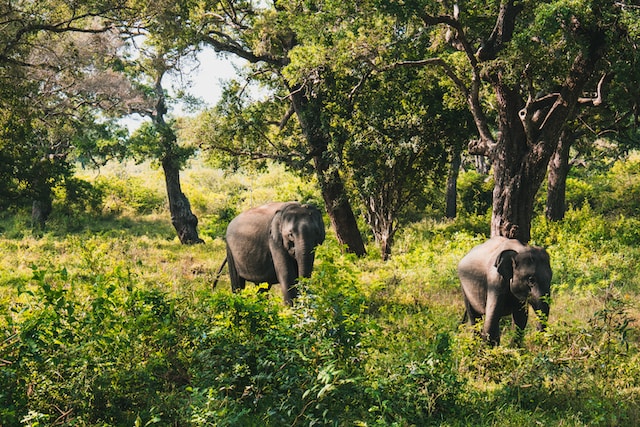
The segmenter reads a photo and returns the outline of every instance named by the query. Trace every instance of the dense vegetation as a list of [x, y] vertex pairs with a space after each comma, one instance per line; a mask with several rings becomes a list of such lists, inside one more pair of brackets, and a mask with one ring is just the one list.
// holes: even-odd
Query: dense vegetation
[[342, 251], [331, 229], [326, 242], [319, 247], [313, 276], [304, 282], [305, 292], [293, 308], [284, 307], [277, 293], [257, 293], [253, 286], [241, 294], [232, 294], [226, 278], [212, 291], [213, 277], [224, 256], [223, 227], [240, 209], [272, 199], [320, 199], [316, 187], [273, 166], [268, 174], [228, 174], [192, 165], [182, 181], [201, 220], [200, 232], [206, 245], [181, 246], [166, 215], [160, 172], [113, 166], [95, 176], [77, 176], [83, 197], [58, 191], [54, 202], [67, 209], [56, 209], [46, 233], [33, 235], [27, 212], [15, 211], [0, 221], [0, 426], [82, 425], [86, 426], [207, 425], [360, 425], [365, 426], [458, 425], [632, 425], [640, 416], [640, 360], [638, 332], [640, 239], [640, 198], [640, 158], [633, 156], [603, 169], [573, 170], [566, 197], [571, 207], [561, 223], [544, 220], [541, 199], [533, 223], [533, 242], [548, 247], [554, 272], [551, 316], [545, 333], [528, 328], [523, 347], [511, 346], [507, 321], [502, 347], [487, 348], [469, 328], [460, 326], [463, 306], [455, 271], [457, 260], [489, 234], [488, 206], [472, 202], [482, 190], [482, 179], [464, 173], [459, 180], [461, 214], [453, 221], [439, 221], [440, 211], [409, 225], [398, 234], [393, 258], [384, 263], [373, 242], [361, 259]]

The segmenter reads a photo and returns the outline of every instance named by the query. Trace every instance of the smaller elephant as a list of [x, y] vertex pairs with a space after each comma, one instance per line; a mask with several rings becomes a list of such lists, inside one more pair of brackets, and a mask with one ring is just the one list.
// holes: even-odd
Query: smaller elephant
[[325, 227], [321, 213], [315, 206], [296, 202], [274, 202], [250, 209], [235, 217], [228, 225], [226, 233], [227, 260], [232, 289], [236, 291], [244, 288], [247, 281], [257, 283], [266, 283], [270, 286], [277, 283], [281, 285], [284, 300], [289, 306], [297, 295], [296, 281], [300, 277], [310, 277], [315, 257], [315, 248], [325, 241]]
[[[541, 318], [547, 320], [549, 313], [549, 300], [552, 275], [549, 256], [544, 248], [526, 245], [517, 240], [503, 237], [494, 237], [474, 248], [458, 263], [458, 273], [464, 297], [466, 311], [465, 316], [471, 325], [475, 324], [484, 314], [485, 318], [482, 335], [492, 345], [500, 345], [500, 318], [511, 314], [520, 339], [528, 319], [528, 303]], [[543, 322], [538, 322], [538, 330], [544, 330]]]

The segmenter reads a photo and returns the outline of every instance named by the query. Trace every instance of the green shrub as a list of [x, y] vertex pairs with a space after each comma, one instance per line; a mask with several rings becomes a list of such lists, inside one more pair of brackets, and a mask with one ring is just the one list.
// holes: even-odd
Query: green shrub
[[87, 213], [96, 215], [100, 213], [104, 199], [104, 191], [90, 182], [79, 178], [71, 177], [67, 177], [63, 186], [59, 186], [54, 189], [55, 200], [54, 203], [54, 210], [59, 210], [68, 215], [73, 214]]
[[493, 179], [486, 175], [470, 170], [460, 174], [457, 185], [458, 193], [458, 198], [465, 213], [472, 214], [484, 214], [492, 207]]
[[[640, 237], [637, 217], [600, 211], [609, 193], [570, 208], [564, 221], [550, 222], [538, 215], [533, 221], [533, 242], [548, 247], [554, 272], [551, 311], [547, 330], [541, 334], [528, 327], [521, 348], [509, 343], [514, 334], [509, 318], [503, 320], [503, 346], [491, 348], [481, 341], [475, 329], [459, 325], [464, 308], [455, 266], [468, 250], [488, 237], [490, 216], [465, 213], [451, 222], [428, 219], [407, 226], [397, 237], [397, 252], [387, 263], [372, 254], [359, 258], [345, 252], [329, 229], [326, 242], [318, 247], [313, 277], [301, 281], [301, 296], [292, 308], [284, 306], [278, 291], [261, 292], [254, 285], [235, 295], [226, 286], [210, 291], [211, 279], [224, 255], [224, 242], [216, 237], [205, 245], [181, 246], [173, 236], [168, 219], [136, 215], [91, 221], [91, 232], [68, 234], [69, 229], [49, 231], [38, 238], [22, 231], [28, 216], [2, 218], [0, 273], [0, 426], [72, 425], [93, 426], [119, 425], [266, 426], [272, 425], [463, 426], [527, 425], [532, 424], [581, 426], [631, 425], [640, 415], [640, 357], [638, 316]], [[221, 235], [227, 222], [250, 202], [246, 195], [272, 194], [272, 190], [251, 190], [261, 179], [226, 192], [217, 174], [205, 175], [207, 184], [220, 185], [220, 190], [198, 190], [208, 218], [200, 222], [212, 237]], [[298, 184], [277, 173], [266, 185], [296, 191]], [[602, 175], [578, 177], [596, 190], [610, 184]], [[139, 176], [130, 198], [144, 200], [137, 192], [154, 186]], [[106, 179], [105, 190], [112, 183], [133, 182], [121, 176]]]
[[131, 213], [138, 214], [147, 214], [152, 213], [164, 207], [166, 200], [165, 196], [145, 186], [145, 181], [138, 177], [126, 177], [122, 178], [113, 176], [108, 178], [104, 177], [100, 177], [95, 181], [95, 185], [104, 195], [104, 199], [103, 212], [113, 214]]

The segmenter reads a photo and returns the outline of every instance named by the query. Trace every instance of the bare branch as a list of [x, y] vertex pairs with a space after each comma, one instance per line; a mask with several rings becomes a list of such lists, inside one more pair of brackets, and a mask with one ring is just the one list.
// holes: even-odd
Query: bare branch
[[295, 112], [293, 105], [290, 105], [290, 107], [281, 120], [278, 126], [279, 126], [279, 130], [282, 131], [288, 122]]
[[582, 105], [598, 106], [603, 103], [603, 89], [605, 82], [609, 80], [612, 76], [612, 73], [605, 73], [601, 78], [598, 83], [597, 87], [596, 96], [587, 98], [587, 97], [578, 97], [578, 103]]

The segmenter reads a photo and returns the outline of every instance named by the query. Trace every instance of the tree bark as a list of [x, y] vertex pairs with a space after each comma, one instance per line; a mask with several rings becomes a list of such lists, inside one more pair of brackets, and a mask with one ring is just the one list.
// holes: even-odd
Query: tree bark
[[177, 161], [168, 157], [162, 158], [162, 165], [165, 177], [166, 188], [169, 202], [169, 208], [171, 216], [171, 221], [182, 244], [188, 244], [205, 243], [199, 236], [197, 229], [198, 221], [197, 217], [192, 213], [189, 201], [181, 189], [180, 178], [180, 169]]
[[321, 120], [322, 114], [321, 100], [317, 97], [311, 98], [304, 93], [302, 88], [291, 89], [291, 98], [294, 110], [298, 118], [303, 133], [309, 145], [316, 173], [327, 212], [340, 244], [346, 245], [349, 252], [362, 256], [366, 254], [366, 250], [340, 174], [336, 166], [330, 158], [329, 147], [330, 136], [324, 130]]
[[484, 77], [493, 85], [498, 107], [498, 139], [493, 145], [482, 143], [482, 154], [490, 155], [493, 160], [495, 186], [493, 196], [493, 209], [491, 223], [491, 236], [503, 236], [517, 239], [526, 244], [531, 239], [531, 224], [535, 196], [544, 178], [549, 162], [559, 143], [560, 137], [569, 120], [575, 116], [580, 96], [587, 83], [593, 74], [597, 63], [604, 53], [606, 47], [605, 40], [599, 32], [592, 32], [590, 36], [588, 49], [576, 56], [570, 68], [560, 91], [536, 98], [531, 97], [525, 102], [517, 88], [512, 88], [502, 78], [502, 73], [498, 70], [493, 74]]
[[40, 198], [32, 200], [32, 228], [38, 232], [40, 232], [44, 230], [47, 220], [52, 211], [52, 203], [51, 196], [44, 195]]
[[171, 218], [172, 223], [182, 244], [196, 244], [205, 242], [199, 237], [197, 229], [198, 219], [192, 212], [189, 201], [181, 189], [180, 178], [180, 160], [176, 153], [176, 144], [177, 138], [174, 132], [164, 120], [166, 109], [164, 92], [161, 83], [164, 72], [159, 72], [155, 84], [156, 94], [158, 98], [153, 121], [160, 139], [159, 143], [163, 151], [161, 162], [163, 168]]
[[457, 181], [461, 165], [461, 149], [455, 147], [453, 153], [450, 167], [447, 180], [446, 195], [446, 203], [445, 214], [446, 218], [453, 219], [457, 217]]
[[47, 175], [49, 165], [45, 162], [41, 162], [36, 166], [40, 168], [41, 173], [37, 175], [31, 184], [32, 186], [33, 194], [31, 218], [32, 222], [32, 228], [36, 231], [41, 233], [44, 229], [47, 221], [53, 209], [52, 206], [53, 196], [51, 187]]
[[570, 170], [569, 157], [570, 149], [573, 143], [573, 136], [571, 131], [565, 130], [560, 137], [558, 145], [549, 164], [547, 183], [547, 196], [545, 212], [546, 218], [551, 221], [559, 221], [563, 219], [566, 211], [566, 182], [568, 174]]

